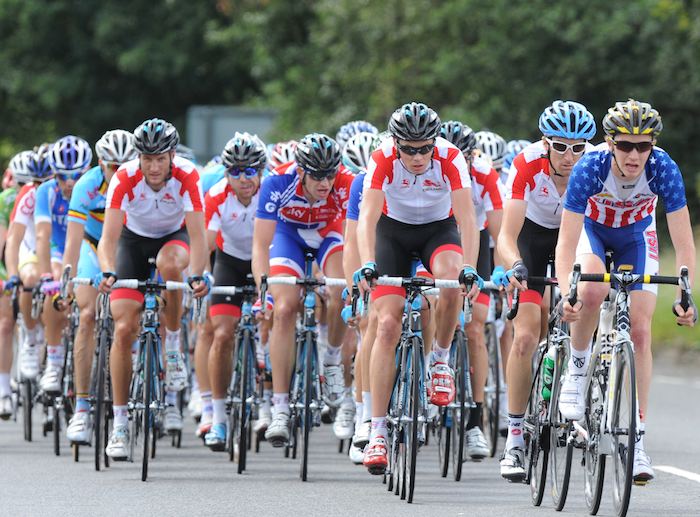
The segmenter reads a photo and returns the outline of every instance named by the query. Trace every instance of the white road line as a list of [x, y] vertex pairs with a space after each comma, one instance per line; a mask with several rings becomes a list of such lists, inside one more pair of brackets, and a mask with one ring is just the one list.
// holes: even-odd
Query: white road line
[[691, 388], [700, 389], [700, 381], [696, 381], [681, 377], [677, 377], [661, 375], [656, 375], [653, 379], [658, 382], [666, 384], [686, 387]]
[[695, 482], [700, 483], [700, 474], [699, 474], [681, 469], [671, 466], [654, 466], [654, 469], [674, 475], [688, 479]]

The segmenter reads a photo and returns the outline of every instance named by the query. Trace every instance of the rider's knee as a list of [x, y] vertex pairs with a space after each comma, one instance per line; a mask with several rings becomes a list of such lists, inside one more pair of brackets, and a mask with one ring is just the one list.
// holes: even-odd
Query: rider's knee
[[533, 329], [519, 329], [513, 340], [510, 354], [523, 358], [527, 357], [531, 357], [537, 344], [539, 337], [539, 332]]

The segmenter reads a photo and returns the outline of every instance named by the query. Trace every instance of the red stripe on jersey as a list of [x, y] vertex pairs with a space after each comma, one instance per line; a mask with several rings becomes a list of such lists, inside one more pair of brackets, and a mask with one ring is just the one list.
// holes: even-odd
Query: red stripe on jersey
[[590, 209], [590, 218], [594, 221], [598, 222], [600, 214], [596, 204], [590, 197], [588, 200], [588, 205]]
[[187, 192], [190, 197], [194, 212], [199, 212], [203, 211], [203, 205], [198, 186], [199, 176], [197, 170], [193, 168], [189, 173], [178, 167], [174, 166], [172, 168], [172, 176], [181, 183], [181, 187], [179, 193], [181, 197]]
[[[447, 153], [447, 157], [443, 159], [439, 159], [442, 165], [442, 173], [443, 177], [450, 185], [451, 190], [454, 191], [465, 187], [462, 182], [459, 169], [454, 165], [454, 161], [461, 152], [459, 149], [454, 148], [450, 148]], [[469, 187], [472, 185], [465, 185]]]
[[612, 226], [614, 222], [616, 213], [615, 210], [612, 209], [608, 207], [605, 207], [605, 220], [603, 224], [607, 226]]
[[503, 203], [500, 191], [498, 187], [498, 182], [500, 178], [499, 174], [495, 169], [491, 168], [488, 174], [484, 176], [482, 198], [489, 197], [494, 210], [501, 210], [503, 207]]
[[371, 158], [375, 161], [376, 167], [374, 171], [367, 173], [371, 175], [370, 189], [382, 190], [385, 179], [390, 184], [393, 180], [393, 163], [396, 155], [394, 151], [391, 156], [388, 157], [384, 155], [383, 150], [380, 148], [373, 152]]
[[[32, 183], [28, 183], [23, 186], [20, 190], [16, 197], [14, 206], [11, 212], [10, 222], [14, 221], [16, 212], [18, 208], [22, 203], [26, 195], [36, 187]], [[32, 210], [34, 208], [32, 205]]]
[[534, 160], [530, 162], [526, 161], [524, 154], [519, 154], [514, 160], [513, 165], [517, 170], [511, 189], [511, 199], [517, 199], [524, 200], [526, 190], [533, 191], [535, 186], [535, 175], [541, 171], [548, 175], [548, 166], [541, 163], [541, 159]]
[[215, 192], [213, 188], [205, 195], [205, 228], [207, 228], [213, 216], [216, 215], [221, 219], [221, 213], [220, 206], [225, 202], [228, 195], [232, 190], [227, 181], [226, 188], [220, 192]]
[[116, 175], [118, 183], [114, 190], [109, 208], [121, 210], [124, 196], [128, 197], [129, 201], [132, 201], [134, 197], [133, 191], [136, 185], [143, 179], [143, 174], [139, 168], [131, 177], [127, 169], [121, 169], [117, 171]]

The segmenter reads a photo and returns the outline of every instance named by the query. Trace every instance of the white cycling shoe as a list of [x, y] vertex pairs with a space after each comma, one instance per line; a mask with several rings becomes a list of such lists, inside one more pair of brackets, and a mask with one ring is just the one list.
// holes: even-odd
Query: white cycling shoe
[[324, 399], [327, 404], [332, 407], [338, 407], [342, 401], [344, 396], [345, 388], [344, 370], [343, 365], [324, 365]]
[[89, 444], [91, 439], [92, 431], [92, 426], [89, 411], [81, 411], [74, 414], [69, 423], [66, 434], [69, 441], [80, 444]]
[[11, 396], [7, 395], [8, 396], [0, 397], [0, 419], [5, 420], [9, 420], [13, 413], [13, 406]]
[[365, 446], [369, 443], [369, 440], [371, 432], [371, 421], [362, 422], [358, 427], [356, 427], [355, 433], [352, 439], [353, 441], [353, 446], [357, 447], [363, 450]]
[[61, 391], [62, 368], [48, 366], [44, 372], [39, 382], [40, 389], [46, 393], [55, 393]]
[[264, 433], [268, 428], [272, 420], [272, 413], [270, 405], [261, 405], [258, 415], [258, 419], [254, 422], [253, 431], [257, 434]]
[[105, 450], [106, 455], [117, 461], [123, 461], [128, 460], [130, 440], [128, 428], [125, 426], [120, 426], [113, 429], [109, 438], [108, 444]]
[[187, 387], [188, 374], [184, 360], [183, 354], [179, 352], [168, 352], [166, 355], [166, 385], [169, 390], [176, 391], [181, 391]]
[[265, 433], [265, 438], [272, 446], [276, 448], [285, 446], [289, 439], [289, 430], [288, 425], [290, 416], [288, 412], [280, 411], [276, 411], [269, 426], [268, 427]]
[[164, 423], [165, 431], [169, 433], [175, 433], [183, 430], [183, 419], [181, 414], [177, 407], [173, 406], [168, 406], [164, 413]]
[[349, 457], [352, 463], [356, 465], [362, 465], [364, 458], [364, 449], [351, 445], [349, 452]]
[[570, 420], [579, 420], [583, 418], [585, 414], [585, 391], [586, 375], [575, 375], [567, 373], [562, 383], [559, 401], [559, 411], [564, 418]]
[[524, 452], [522, 448], [518, 447], [513, 447], [513, 448], [505, 450], [500, 461], [500, 472], [502, 477], [512, 482], [522, 482], [526, 476], [524, 465]]
[[651, 460], [642, 447], [636, 447], [634, 451], [633, 478], [635, 484], [645, 484], [655, 478], [655, 474], [651, 464]]
[[353, 400], [348, 403], [343, 403], [338, 410], [333, 426], [333, 430], [336, 437], [340, 440], [345, 440], [353, 437], [355, 426], [355, 406]]
[[478, 426], [466, 431], [467, 453], [472, 460], [480, 460], [488, 456], [490, 451], [484, 435], [481, 429]]
[[20, 373], [22, 380], [33, 380], [38, 376], [40, 368], [39, 346], [30, 344], [26, 342], [20, 346], [18, 361]]

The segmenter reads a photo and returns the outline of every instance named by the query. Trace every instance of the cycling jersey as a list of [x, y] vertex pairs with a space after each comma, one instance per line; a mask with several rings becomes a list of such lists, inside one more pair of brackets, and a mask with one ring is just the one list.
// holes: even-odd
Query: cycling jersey
[[575, 166], [570, 179], [567, 199], [564, 205], [566, 209], [582, 215], [605, 226], [616, 228], [631, 225], [648, 217], [655, 218], [655, 208], [660, 195], [667, 214], [687, 206], [683, 180], [679, 168], [666, 152], [657, 147], [653, 148], [645, 166], [644, 172], [631, 187], [631, 192], [624, 195], [611, 173], [612, 155], [605, 143], [596, 147], [594, 151], [583, 157]]
[[34, 185], [30, 183], [23, 186], [17, 195], [12, 213], [10, 218], [11, 222], [15, 222], [22, 225], [26, 228], [21, 246], [22, 250], [29, 253], [34, 253], [36, 249], [36, 238], [34, 222], [34, 214], [36, 199], [36, 189]]
[[105, 199], [107, 184], [102, 169], [97, 165], [83, 175], [76, 183], [73, 189], [69, 205], [68, 220], [85, 226], [85, 236], [96, 245], [101, 236], [104, 219]]
[[486, 217], [488, 212], [496, 210], [502, 210], [503, 206], [502, 198], [504, 189], [497, 171], [490, 166], [486, 160], [480, 157], [475, 157], [472, 161], [471, 172], [472, 184], [472, 198], [475, 208], [477, 227], [481, 230], [485, 229], [487, 225]]
[[363, 187], [365, 176], [365, 172], [360, 172], [354, 179], [351, 185], [346, 217], [349, 220], [358, 221], [361, 202], [362, 200]]
[[217, 231], [217, 247], [222, 250], [228, 255], [238, 259], [250, 261], [252, 257], [252, 246], [254, 219], [258, 204], [258, 196], [256, 192], [248, 206], [244, 206], [237, 198], [227, 179], [224, 178], [213, 186], [205, 196], [205, 214], [207, 230]]
[[60, 259], [64, 250], [67, 226], [67, 217], [69, 204], [69, 200], [64, 197], [57, 180], [54, 178], [40, 185], [36, 191], [36, 206], [34, 214], [34, 220], [35, 224], [44, 223], [51, 223], [51, 237], [50, 241], [53, 259]]
[[382, 190], [385, 194], [384, 214], [390, 218], [408, 224], [419, 225], [446, 219], [450, 216], [452, 204], [450, 197], [451, 192], [463, 188], [471, 188], [471, 181], [468, 166], [462, 152], [455, 146], [439, 136], [436, 141], [432, 159], [427, 171], [419, 175], [409, 172], [397, 156], [397, 152], [392, 139], [386, 139], [379, 148], [372, 153], [364, 183], [364, 189]]
[[562, 199], [550, 175], [550, 163], [547, 157], [547, 152], [542, 141], [538, 141], [526, 147], [515, 157], [511, 166], [506, 187], [506, 198], [523, 200], [527, 202], [526, 218], [543, 227], [552, 229], [559, 228], [561, 222], [562, 206]]
[[6, 229], [9, 227], [10, 218], [15, 202], [17, 195], [17, 189], [11, 187], [11, 188], [6, 189], [0, 193], [0, 225]]
[[139, 159], [132, 160], [122, 165], [110, 182], [107, 193], [106, 207], [124, 211], [126, 215], [125, 225], [131, 232], [147, 238], [158, 239], [175, 232], [184, 226], [184, 217], [186, 212], [203, 212], [203, 204], [198, 172], [194, 164], [188, 160], [175, 156], [172, 161], [172, 176], [159, 191], [153, 191], [147, 183], [139, 167]]
[[217, 164], [204, 170], [201, 176], [201, 181], [202, 191], [204, 195], [216, 184], [224, 178], [225, 174], [225, 167], [221, 164]]

